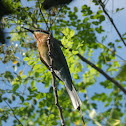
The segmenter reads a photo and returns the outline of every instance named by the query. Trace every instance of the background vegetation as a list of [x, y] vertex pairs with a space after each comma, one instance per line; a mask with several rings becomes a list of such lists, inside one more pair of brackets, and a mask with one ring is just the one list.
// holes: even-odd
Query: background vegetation
[[[66, 58], [72, 76], [73, 82], [82, 100], [82, 104], [81, 108], [87, 125], [110, 126], [122, 126], [126, 125], [126, 105], [125, 86], [126, 77], [125, 71], [126, 69], [125, 60], [116, 52], [125, 48], [125, 46], [118, 36], [112, 41], [108, 41], [107, 36], [112, 33], [105, 31], [104, 22], [108, 19], [102, 8], [97, 0], [91, 0], [92, 6], [89, 6], [86, 2], [79, 7], [75, 5], [71, 7], [67, 6], [53, 8], [49, 12], [43, 9], [41, 4], [44, 0], [27, 0], [27, 4], [22, 0], [5, 0], [8, 5], [14, 9], [13, 14], [2, 17], [1, 21], [1, 25], [5, 30], [6, 44], [0, 44], [0, 125], [8, 125], [17, 126], [21, 125], [18, 120], [19, 119], [22, 124], [28, 126], [44, 126], [61, 125], [59, 113], [55, 104], [54, 93], [52, 87], [52, 81], [50, 72], [47, 69], [40, 61], [35, 40], [32, 35], [21, 28], [22, 23], [25, 27], [32, 28], [42, 28], [46, 30], [46, 22], [53, 32], [54, 37], [62, 42], [62, 43], [67, 49], [61, 48]], [[78, 111], [73, 110], [70, 100], [62, 82], [57, 80], [56, 83], [58, 89], [59, 103], [62, 108], [66, 126], [75, 125], [82, 125], [82, 121]], [[116, 8], [117, 12], [123, 12], [124, 8]], [[114, 82], [116, 81], [124, 90], [123, 92]], [[126, 32], [121, 34], [124, 41], [125, 39]], [[84, 57], [83, 61], [78, 55], [79, 54]], [[101, 1], [106, 5], [107, 1]], [[95, 10], [91, 8], [95, 6]], [[68, 50], [72, 47], [72, 51]], [[110, 79], [106, 78], [110, 76]]]

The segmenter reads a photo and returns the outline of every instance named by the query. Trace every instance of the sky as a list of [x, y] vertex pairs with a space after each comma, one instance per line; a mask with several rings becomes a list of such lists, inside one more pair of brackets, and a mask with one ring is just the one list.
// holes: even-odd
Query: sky
[[[126, 9], [123, 10], [117, 13], [114, 12], [116, 12], [116, 8], [122, 8], [124, 7], [125, 9], [126, 1], [126, 0], [109, 0], [107, 4], [106, 3], [106, 8], [108, 12], [113, 19], [117, 27], [121, 34], [125, 33], [126, 32], [125, 28], [126, 24], [125, 26], [126, 20]], [[115, 30], [111, 24], [111, 23], [107, 17], [106, 20], [103, 25], [105, 27], [103, 27], [107, 32], [105, 33], [109, 36], [108, 37], [106, 41], [106, 43], [110, 41], [114, 41], [116, 39], [114, 38], [119, 38]], [[95, 11], [96, 9], [97, 11], [97, 7], [93, 5], [94, 4], [90, 1], [92, 0], [75, 0], [69, 4], [70, 7], [77, 6], [78, 8], [78, 10], [80, 10], [82, 5], [84, 4], [88, 4], [91, 8], [91, 9]], [[93, 86], [92, 86], [87, 89], [89, 100], [90, 98], [94, 93], [95, 91], [94, 89], [100, 90], [99, 91], [99, 93], [103, 91], [101, 86], [99, 86], [99, 82], [103, 79], [104, 81], [105, 79], [101, 74], [100, 77], [101, 80], [97, 80], [97, 83]], [[120, 50], [116, 50], [118, 55], [122, 56], [125, 60], [126, 59], [125, 50], [125, 48], [124, 48]], [[28, 3], [24, 0], [22, 0], [22, 4], [25, 6], [33, 6], [34, 2], [30, 2]], [[100, 102], [98, 108], [97, 113], [103, 112], [102, 111], [103, 107], [101, 103]], [[10, 71], [9, 65], [9, 63], [5, 70], [9, 69]], [[82, 14], [78, 13], [78, 16], [81, 17], [81, 15]], [[6, 122], [4, 126], [8, 126], [8, 122], [7, 124]], [[98, 37], [99, 41], [101, 39], [99, 35]], [[124, 45], [120, 42], [117, 46], [121, 44], [122, 45]], [[86, 126], [90, 125], [90, 126], [93, 124], [89, 124]], [[3, 65], [1, 64], [0, 64], [1, 67]], [[125, 95], [124, 98], [125, 99], [126, 99]], [[4, 84], [3, 86], [5, 86]]]

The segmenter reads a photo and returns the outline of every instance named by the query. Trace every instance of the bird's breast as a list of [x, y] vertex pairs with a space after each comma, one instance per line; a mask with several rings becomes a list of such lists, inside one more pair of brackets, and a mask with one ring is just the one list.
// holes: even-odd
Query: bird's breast
[[45, 62], [46, 62], [49, 66], [50, 62], [48, 54], [48, 50], [49, 52], [47, 44], [45, 44], [37, 43], [38, 47], [38, 48], [40, 55]]
[[39, 52], [41, 57], [47, 64], [48, 66], [50, 63], [49, 57], [48, 54], [48, 50], [49, 52], [47, 42], [48, 38], [48, 34], [47, 34], [40, 32], [34, 32], [34, 34], [33, 34], [36, 40]]

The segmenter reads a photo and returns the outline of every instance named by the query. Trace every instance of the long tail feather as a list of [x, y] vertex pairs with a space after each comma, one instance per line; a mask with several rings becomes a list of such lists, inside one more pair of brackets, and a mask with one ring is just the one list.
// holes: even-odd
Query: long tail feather
[[66, 83], [65, 86], [66, 88], [70, 98], [73, 106], [74, 108], [75, 109], [76, 109], [82, 105], [80, 104], [82, 104], [80, 99], [73, 85], [72, 84], [72, 89], [71, 90], [67, 87]]

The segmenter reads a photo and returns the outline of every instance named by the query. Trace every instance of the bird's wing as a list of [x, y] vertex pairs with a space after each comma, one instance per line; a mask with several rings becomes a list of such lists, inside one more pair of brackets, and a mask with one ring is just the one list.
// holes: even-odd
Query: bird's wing
[[[40, 54], [39, 52], [41, 62], [50, 70], [50, 68], [47, 64], [43, 59]], [[54, 71], [55, 76], [61, 81], [62, 81], [56, 74]]]
[[76, 109], [82, 105], [80, 104], [82, 104], [80, 99], [76, 91], [76, 90], [73, 85], [72, 80], [68, 66], [64, 55], [60, 47], [60, 45], [59, 45], [57, 40], [56, 39], [52, 39], [54, 40], [50, 42], [53, 42], [53, 47], [54, 55], [53, 53], [54, 57], [54, 64], [57, 69], [55, 70], [54, 70], [56, 74], [63, 82], [65, 86], [71, 100], [72, 104], [74, 108], [75, 109]]
[[53, 51], [54, 59], [54, 64], [56, 64], [56, 66], [54, 66], [60, 70], [55, 70], [56, 75], [63, 81], [65, 81], [63, 80], [67, 81], [67, 85], [65, 85], [69, 87], [68, 88], [72, 89], [72, 81], [69, 69], [64, 55], [61, 49], [59, 44], [57, 43], [59, 43], [58, 40], [57, 40], [53, 38], [52, 38], [51, 42], [52, 42]]

